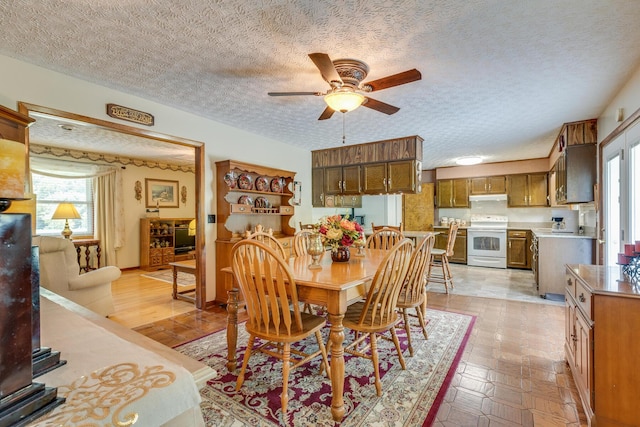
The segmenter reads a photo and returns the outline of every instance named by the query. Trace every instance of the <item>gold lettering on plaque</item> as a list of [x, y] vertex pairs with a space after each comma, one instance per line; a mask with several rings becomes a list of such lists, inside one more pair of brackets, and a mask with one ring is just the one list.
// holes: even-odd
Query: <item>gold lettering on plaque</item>
[[148, 113], [132, 109], [127, 107], [121, 106], [114, 104], [107, 104], [107, 115], [119, 119], [133, 122], [149, 126], [154, 126], [154, 116]]

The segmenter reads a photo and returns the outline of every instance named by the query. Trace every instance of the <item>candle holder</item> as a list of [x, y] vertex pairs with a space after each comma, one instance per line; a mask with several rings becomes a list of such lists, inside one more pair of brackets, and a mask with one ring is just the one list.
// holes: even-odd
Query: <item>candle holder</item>
[[639, 255], [628, 258], [628, 263], [622, 265], [622, 269], [623, 273], [631, 282], [635, 284], [640, 281], [640, 255]]
[[364, 249], [365, 245], [365, 241], [361, 239], [359, 239], [355, 241], [353, 245], [356, 247], [357, 251], [355, 255], [355, 256], [359, 257], [363, 257], [365, 256]]

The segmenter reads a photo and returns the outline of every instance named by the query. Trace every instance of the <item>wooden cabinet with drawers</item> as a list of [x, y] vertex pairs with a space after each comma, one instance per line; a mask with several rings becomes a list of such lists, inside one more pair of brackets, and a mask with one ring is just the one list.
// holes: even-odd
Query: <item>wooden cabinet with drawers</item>
[[532, 253], [530, 248], [531, 244], [531, 232], [528, 230], [507, 230], [507, 268], [514, 268], [531, 269], [532, 263]]
[[640, 353], [640, 343], [637, 332], [640, 328], [640, 293], [636, 287], [620, 276], [620, 268], [592, 265], [566, 265], [565, 309], [565, 357], [573, 375], [589, 426], [637, 426], [640, 419], [640, 406], [636, 403], [640, 390], [640, 372], [637, 368], [637, 360]]
[[[456, 238], [454, 245], [453, 256], [449, 257], [449, 261], [453, 263], [463, 264], [467, 264], [467, 229], [460, 227], [457, 232]], [[434, 248], [446, 249], [449, 227], [435, 226], [434, 231], [440, 232], [436, 236], [434, 244]]]
[[151, 271], [163, 268], [168, 268], [169, 262], [180, 261], [190, 259], [193, 255], [185, 254], [175, 254], [176, 228], [186, 228], [193, 218], [140, 218], [140, 268], [144, 270]]

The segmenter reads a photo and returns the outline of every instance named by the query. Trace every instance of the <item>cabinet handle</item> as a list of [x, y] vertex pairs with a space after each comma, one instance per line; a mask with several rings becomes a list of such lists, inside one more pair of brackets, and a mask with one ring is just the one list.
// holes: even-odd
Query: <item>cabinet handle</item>
[[392, 181], [390, 177], [387, 181], [387, 184], [389, 188], [386, 189], [389, 189], [391, 187], [392, 183]]
[[584, 296], [584, 294], [580, 294], [579, 299], [580, 302], [584, 303], [586, 300]]
[[512, 242], [510, 240], [509, 243], [509, 249], [511, 249]]
[[346, 190], [346, 181], [342, 181], [342, 191], [345, 192]]
[[324, 203], [324, 193], [321, 193], [320, 196], [320, 201]]
[[567, 279], [567, 286], [572, 287], [572, 281], [571, 279]]
[[491, 191], [491, 187], [492, 188], [490, 183], [489, 185], [488, 183], [488, 191]]

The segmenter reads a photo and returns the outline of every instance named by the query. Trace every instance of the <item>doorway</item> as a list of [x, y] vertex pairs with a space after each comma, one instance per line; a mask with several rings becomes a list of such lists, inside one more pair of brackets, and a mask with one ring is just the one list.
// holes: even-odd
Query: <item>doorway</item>
[[[45, 115], [63, 120], [77, 122], [84, 125], [114, 132], [122, 135], [143, 138], [159, 144], [171, 144], [193, 148], [194, 152], [195, 186], [195, 193], [193, 197], [195, 201], [196, 236], [196, 244], [195, 257], [197, 266], [196, 271], [196, 294], [195, 307], [202, 310], [206, 303], [206, 268], [204, 232], [204, 207], [202, 202], [204, 198], [204, 187], [203, 183], [204, 173], [204, 143], [124, 125], [51, 108], [18, 101], [18, 111], [29, 116]], [[25, 138], [27, 149], [29, 144], [29, 130], [27, 127]]]

